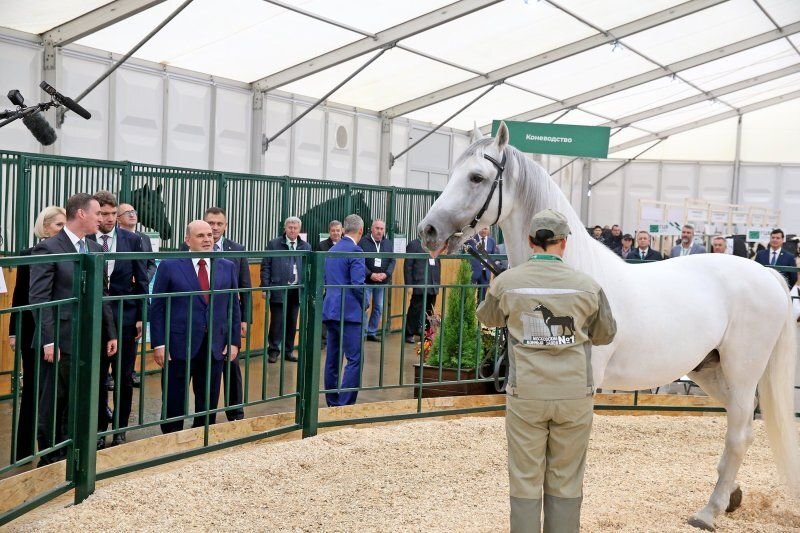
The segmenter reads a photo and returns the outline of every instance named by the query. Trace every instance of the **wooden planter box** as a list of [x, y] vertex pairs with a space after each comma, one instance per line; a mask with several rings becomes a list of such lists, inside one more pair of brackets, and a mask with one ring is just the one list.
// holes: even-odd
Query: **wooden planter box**
[[[480, 395], [495, 393], [493, 382], [489, 383], [478, 382], [474, 383], [445, 383], [423, 387], [422, 392], [422, 398], [434, 397]], [[440, 380], [438, 366], [423, 365], [415, 364], [415, 383], [428, 383], [437, 383], [441, 381], [454, 381], [458, 379], [465, 380], [471, 380], [476, 379], [476, 371], [472, 369], [466, 369], [462, 368], [459, 376], [458, 369], [452, 368], [442, 368]], [[420, 389], [415, 388], [415, 398], [419, 397]]]

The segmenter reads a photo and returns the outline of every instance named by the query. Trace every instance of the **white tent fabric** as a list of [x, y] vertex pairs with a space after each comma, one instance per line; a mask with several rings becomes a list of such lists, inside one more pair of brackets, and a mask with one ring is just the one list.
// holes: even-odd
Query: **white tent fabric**
[[[744, 113], [740, 158], [747, 161], [800, 162], [800, 102], [800, 0], [652, 0], [637, 3], [626, 0], [463, 0], [459, 2], [431, 0], [195, 0], [136, 53], [134, 57], [250, 84], [299, 65], [302, 77], [274, 88], [317, 99], [379, 52], [375, 49], [351, 57], [345, 54], [349, 44], [380, 39], [384, 32], [415, 19], [423, 31], [409, 31], [380, 57], [328, 99], [336, 103], [401, 116], [437, 125], [496, 83], [495, 87], [445, 124], [466, 131], [475, 124], [485, 127], [493, 120], [534, 113], [537, 122], [619, 126], [619, 119], [654, 110], [613, 131], [611, 157], [632, 157], [672, 131], [671, 136], [649, 152], [647, 158], [729, 160], [736, 158], [737, 114], [742, 108], [780, 97], [768, 107]], [[41, 0], [25, 3], [14, 0], [0, 0], [0, 26], [45, 36], [65, 23], [80, 24], [92, 10], [145, 5], [149, 8], [77, 39], [75, 43], [123, 55], [185, 0], [148, 1], [144, 0]], [[438, 25], [426, 22], [471, 5], [474, 11]], [[661, 113], [655, 108], [694, 97], [692, 104]], [[506, 69], [536, 57], [541, 65], [531, 69]], [[333, 56], [336, 64], [318, 71], [315, 67]], [[673, 13], [698, 6], [704, 8], [677, 18]], [[628, 24], [641, 25], [642, 30], [625, 33]], [[736, 54], [729, 52], [747, 40]], [[600, 45], [583, 45], [595, 38]], [[613, 150], [624, 142], [626, 149]]]

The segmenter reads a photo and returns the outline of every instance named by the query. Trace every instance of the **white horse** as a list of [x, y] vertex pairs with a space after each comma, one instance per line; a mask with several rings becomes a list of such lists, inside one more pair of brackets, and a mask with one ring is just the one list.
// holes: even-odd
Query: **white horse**
[[549, 207], [567, 216], [571, 229], [564, 261], [597, 280], [605, 291], [619, 330], [612, 345], [593, 348], [592, 363], [595, 387], [637, 391], [664, 385], [686, 374], [706, 392], [726, 406], [728, 424], [725, 445], [718, 468], [718, 481], [707, 505], [689, 519], [691, 525], [712, 531], [717, 514], [737, 508], [742, 500], [736, 476], [751, 440], [756, 389], [779, 474], [794, 494], [800, 495], [800, 459], [793, 405], [793, 382], [796, 360], [795, 322], [785, 281], [778, 273], [746, 259], [722, 254], [695, 255], [649, 264], [629, 265], [589, 235], [572, 206], [545, 170], [508, 144], [509, 134], [503, 122], [495, 139], [479, 137], [477, 130], [472, 144], [456, 162], [447, 185], [418, 228], [424, 245], [433, 253], [452, 252], [479, 227], [498, 222], [504, 233], [510, 266], [522, 264], [529, 255], [528, 241], [529, 221], [536, 212]]

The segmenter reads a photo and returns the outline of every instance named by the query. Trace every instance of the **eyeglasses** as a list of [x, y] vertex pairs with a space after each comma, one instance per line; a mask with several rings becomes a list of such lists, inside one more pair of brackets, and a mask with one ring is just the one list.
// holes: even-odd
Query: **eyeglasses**
[[123, 212], [118, 215], [119, 216], [130, 216], [135, 215], [137, 214], [136, 210], [131, 209]]

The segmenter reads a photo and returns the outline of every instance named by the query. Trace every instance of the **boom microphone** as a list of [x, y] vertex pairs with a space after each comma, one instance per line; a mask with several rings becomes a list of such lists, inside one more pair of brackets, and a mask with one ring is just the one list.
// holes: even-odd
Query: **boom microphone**
[[38, 111], [26, 115], [22, 118], [22, 122], [38, 141], [43, 145], [48, 146], [54, 143], [57, 137], [55, 131], [40, 112]]
[[40, 82], [40, 88], [42, 89], [57, 101], [83, 118], [87, 120], [91, 118], [91, 113], [70, 98], [63, 95], [56, 91], [57, 90], [45, 81]]

